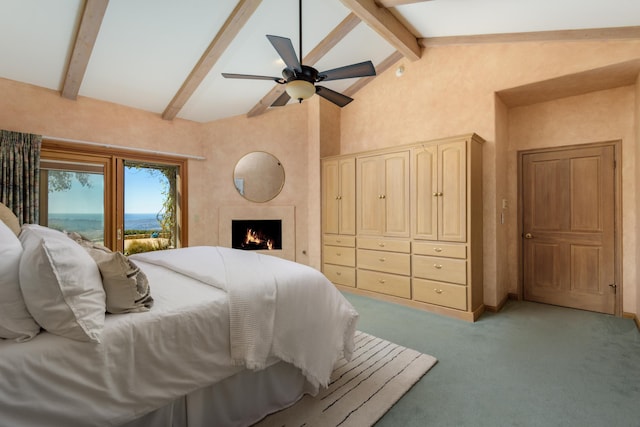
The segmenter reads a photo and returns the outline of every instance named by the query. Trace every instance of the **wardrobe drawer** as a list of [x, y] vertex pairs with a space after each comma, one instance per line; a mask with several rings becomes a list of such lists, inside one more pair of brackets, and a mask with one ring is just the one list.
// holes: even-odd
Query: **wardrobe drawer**
[[467, 281], [467, 274], [466, 261], [462, 260], [438, 257], [420, 256], [414, 255], [412, 259], [413, 269], [413, 276], [433, 280], [449, 282], [466, 285]]
[[413, 281], [413, 299], [419, 301], [457, 309], [462, 310], [467, 310], [467, 290], [466, 286], [457, 285], [438, 282], [414, 278]]
[[419, 255], [429, 255], [433, 256], [466, 259], [467, 255], [467, 250], [466, 245], [442, 243], [438, 242], [417, 242], [413, 241], [413, 253]]
[[355, 247], [355, 236], [337, 235], [332, 235], [328, 234], [324, 235], [323, 242], [326, 245], [340, 246], [351, 247]]
[[361, 268], [396, 274], [411, 275], [410, 255], [408, 254], [360, 249], [357, 249], [357, 257], [358, 267]]
[[325, 245], [323, 252], [323, 259], [325, 263], [340, 265], [346, 266], [355, 267], [355, 248], [342, 247], [338, 246], [333, 246]]
[[408, 253], [410, 252], [411, 245], [410, 241], [404, 240], [404, 241], [380, 238], [365, 238], [359, 237], [357, 241], [358, 245], [358, 248], [363, 249], [379, 250], [395, 252]]
[[352, 287], [356, 287], [356, 275], [355, 268], [336, 265], [328, 264], [324, 264], [323, 271], [326, 277], [333, 283]]
[[363, 270], [357, 270], [357, 286], [358, 288], [405, 298], [411, 298], [411, 293], [410, 278], [405, 276], [400, 276], [379, 272]]

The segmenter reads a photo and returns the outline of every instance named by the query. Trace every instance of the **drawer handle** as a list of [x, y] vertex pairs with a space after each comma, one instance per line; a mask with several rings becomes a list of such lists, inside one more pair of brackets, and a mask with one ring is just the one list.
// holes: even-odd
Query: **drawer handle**
[[385, 258], [379, 258], [380, 263], [381, 262], [385, 262]]
[[341, 239], [336, 239], [337, 244], [338, 243], [341, 243]]
[[433, 268], [440, 269], [444, 266], [437, 264], [432, 265], [435, 267]]
[[336, 253], [336, 256], [341, 256], [341, 253]]
[[438, 295], [439, 294], [443, 293], [443, 290], [435, 288], [434, 289], [434, 293], [435, 291]]
[[434, 251], [439, 253], [442, 252], [442, 248], [434, 248]]
[[380, 246], [378, 247], [385, 247], [385, 244], [381, 242], [377, 244]]
[[337, 277], [338, 276], [341, 276], [341, 272], [336, 272]]
[[385, 280], [384, 279], [380, 279], [377, 281], [381, 284], [384, 284], [385, 282]]

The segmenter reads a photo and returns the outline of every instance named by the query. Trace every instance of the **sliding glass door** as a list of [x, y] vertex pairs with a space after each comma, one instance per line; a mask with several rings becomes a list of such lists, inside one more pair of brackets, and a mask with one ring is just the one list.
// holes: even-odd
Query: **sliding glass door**
[[186, 172], [186, 159], [160, 158], [110, 150], [81, 150], [76, 147], [61, 149], [54, 143], [55, 150], [44, 141], [41, 156], [40, 205], [40, 224], [61, 230], [78, 232], [88, 239], [127, 254], [179, 247], [186, 245]]

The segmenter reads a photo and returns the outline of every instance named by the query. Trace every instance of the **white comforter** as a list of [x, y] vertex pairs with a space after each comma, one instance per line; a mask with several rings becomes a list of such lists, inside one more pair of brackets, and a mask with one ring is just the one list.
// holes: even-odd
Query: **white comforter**
[[[202, 246], [174, 250], [150, 252], [131, 256], [134, 261], [140, 260], [162, 266], [227, 292], [229, 301], [230, 351], [233, 361], [250, 369], [264, 369], [270, 356], [275, 356], [300, 368], [313, 385], [327, 386], [334, 362], [342, 355], [349, 361], [352, 351], [357, 313], [321, 273], [305, 265], [258, 253], [219, 247]], [[311, 333], [315, 339], [308, 340]]]
[[[140, 256], [137, 263], [148, 276], [155, 303], [150, 312], [113, 315], [108, 315], [100, 343], [78, 342], [43, 332], [25, 344], [0, 339], [0, 426], [117, 426], [137, 418], [186, 394], [226, 378], [242, 370], [230, 356], [229, 338], [230, 334], [229, 300], [227, 292], [166, 268], [144, 262]], [[261, 258], [261, 262], [274, 268], [271, 272], [276, 289], [273, 339], [266, 364], [276, 363], [278, 356], [299, 365], [309, 378], [316, 378], [317, 383], [325, 384], [324, 367], [332, 364], [341, 351], [350, 352], [357, 313], [329, 282], [317, 279], [318, 271], [293, 263]], [[337, 333], [341, 338], [340, 342], [321, 341]], [[258, 276], [256, 263], [243, 267]], [[220, 265], [218, 261], [206, 260], [208, 266]]]

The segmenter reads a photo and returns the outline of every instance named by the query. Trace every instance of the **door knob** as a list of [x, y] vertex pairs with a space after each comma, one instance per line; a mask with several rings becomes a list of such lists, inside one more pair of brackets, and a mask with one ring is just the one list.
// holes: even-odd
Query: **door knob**
[[527, 233], [523, 236], [527, 239], [532, 239], [533, 237], [534, 236], [530, 233]]

